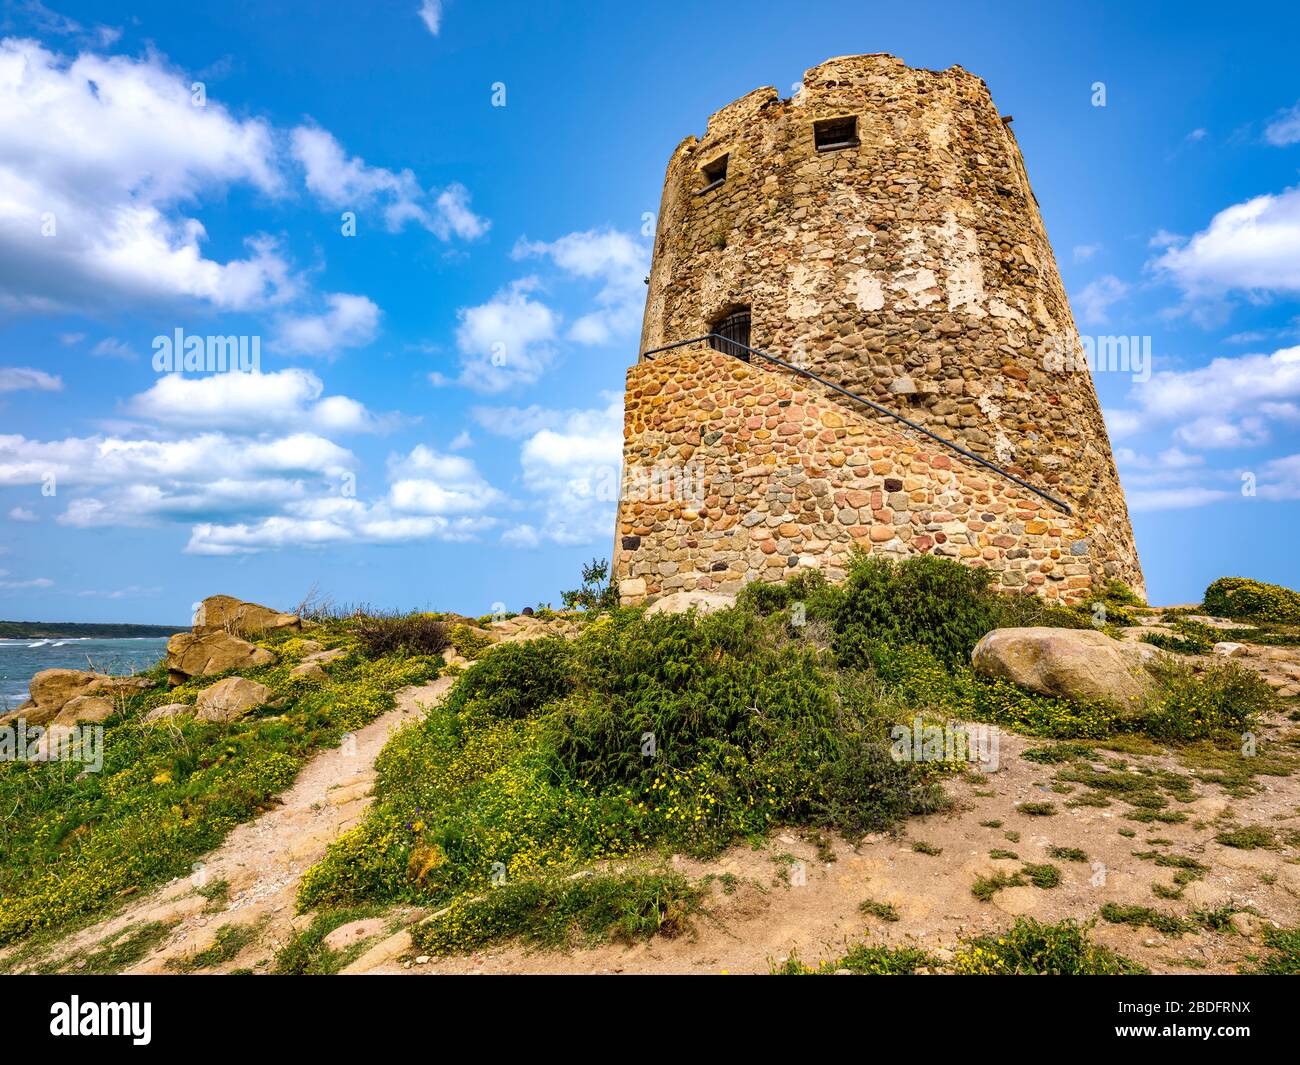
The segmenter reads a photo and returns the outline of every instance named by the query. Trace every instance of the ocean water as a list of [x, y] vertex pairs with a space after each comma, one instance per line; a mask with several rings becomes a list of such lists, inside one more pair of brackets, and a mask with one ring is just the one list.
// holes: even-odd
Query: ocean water
[[28, 698], [29, 680], [39, 671], [51, 668], [89, 669], [119, 675], [142, 671], [155, 665], [164, 655], [168, 638], [104, 639], [89, 638], [71, 639], [0, 639], [0, 712], [15, 708]]

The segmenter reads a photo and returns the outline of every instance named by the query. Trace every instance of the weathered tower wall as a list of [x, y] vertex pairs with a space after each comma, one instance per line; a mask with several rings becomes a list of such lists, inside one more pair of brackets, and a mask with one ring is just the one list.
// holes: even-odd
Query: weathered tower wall
[[[1046, 232], [1016, 142], [981, 79], [957, 67], [941, 72], [912, 69], [889, 55], [835, 58], [809, 70], [796, 97], [783, 101], [772, 87], [756, 90], [711, 116], [704, 137], [683, 140], [669, 163], [658, 223], [641, 345], [643, 351], [706, 333], [729, 311], [750, 308], [752, 346], [818, 373], [957, 442], [1071, 504], [1084, 535], [1073, 547], [1074, 566], [1087, 566], [1092, 583], [1115, 576], [1141, 592], [1143, 584], [1125, 503], [1090, 373], [1052, 368], [1051, 356], [1077, 349], [1078, 338]], [[643, 533], [626, 486], [619, 521], [618, 576], [635, 581], [650, 567], [675, 568], [665, 530]], [[633, 470], [653, 451], [659, 464], [684, 461], [700, 440], [644, 439], [645, 421], [633, 419], [633, 392], [654, 376], [644, 361], [629, 372], [625, 464]], [[857, 124], [849, 146], [817, 148], [817, 123], [850, 118]], [[669, 573], [659, 590], [696, 586]], [[725, 178], [716, 182], [721, 157], [726, 156]], [[776, 565], [762, 575], [781, 577]]]

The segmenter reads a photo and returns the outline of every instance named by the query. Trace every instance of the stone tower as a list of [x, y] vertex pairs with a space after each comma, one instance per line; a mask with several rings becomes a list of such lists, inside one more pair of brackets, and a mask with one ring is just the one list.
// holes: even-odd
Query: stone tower
[[[837, 573], [853, 544], [899, 556], [927, 550], [995, 568], [1000, 585], [1078, 601], [1109, 577], [1144, 591], [1128, 515], [1091, 376], [1078, 352], [1078, 335], [1018, 145], [982, 80], [958, 67], [939, 72], [911, 68], [890, 55], [838, 57], [811, 69], [792, 100], [760, 88], [712, 115], [703, 138], [687, 137], [669, 161], [659, 217], [638, 363], [628, 372], [624, 467], [615, 568], [628, 602], [692, 587], [732, 589], [751, 579], [779, 579], [801, 564]], [[644, 354], [709, 332], [722, 332], [887, 407], [1068, 504], [1070, 512], [861, 404], [754, 356], [746, 362], [704, 343]]]

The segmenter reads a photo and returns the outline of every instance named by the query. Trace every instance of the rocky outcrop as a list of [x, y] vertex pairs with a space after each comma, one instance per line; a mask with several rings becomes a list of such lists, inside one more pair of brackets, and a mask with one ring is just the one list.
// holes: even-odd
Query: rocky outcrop
[[51, 726], [68, 726], [91, 723], [99, 723], [104, 721], [115, 713], [117, 708], [113, 702], [104, 697], [92, 695], [78, 695], [68, 700], [51, 722]]
[[199, 692], [194, 709], [199, 720], [215, 722], [230, 722], [242, 717], [255, 707], [269, 701], [274, 695], [271, 689], [259, 683], [240, 677], [228, 677]]
[[647, 615], [666, 614], [680, 614], [694, 610], [701, 614], [707, 614], [732, 607], [735, 603], [735, 597], [727, 594], [697, 590], [671, 593], [655, 601], [646, 611]]
[[[328, 675], [324, 667], [337, 659], [346, 655], [346, 649], [340, 648], [325, 650], [317, 650], [303, 658], [301, 662], [290, 670], [290, 677], [303, 677], [315, 681], [325, 681]], [[314, 645], [319, 649], [319, 644]]]
[[561, 617], [545, 620], [532, 615], [521, 615], [515, 617], [492, 622], [486, 630], [488, 637], [495, 643], [510, 643], [525, 642], [551, 635], [573, 638], [582, 628], [578, 621]]
[[56, 668], [40, 671], [31, 680], [29, 686], [31, 698], [14, 711], [0, 718], [0, 723], [23, 717], [29, 725], [44, 725], [53, 721], [69, 702], [79, 697], [95, 696], [111, 705], [116, 698], [151, 687], [148, 679], [132, 677], [115, 677], [95, 672]]
[[1140, 709], [1156, 684], [1147, 667], [1160, 655], [1150, 644], [1121, 643], [1098, 631], [1042, 627], [997, 629], [983, 636], [972, 653], [974, 670], [987, 677], [1007, 680], [1036, 693], [1073, 700], [1106, 703], [1126, 712]]
[[206, 676], [231, 670], [271, 664], [277, 661], [277, 656], [272, 652], [222, 630], [200, 633], [179, 633], [168, 641], [166, 663], [170, 683], [174, 686], [194, 677]]
[[216, 595], [204, 599], [196, 614], [193, 629], [195, 633], [224, 632], [235, 635], [251, 635], [274, 630], [300, 631], [303, 623], [297, 616], [282, 613], [259, 604], [243, 601], [231, 596]]

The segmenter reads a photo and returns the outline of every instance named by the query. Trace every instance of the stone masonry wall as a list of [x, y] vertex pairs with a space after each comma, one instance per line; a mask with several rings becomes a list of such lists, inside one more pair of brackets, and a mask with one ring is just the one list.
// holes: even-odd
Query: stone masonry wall
[[[1079, 350], [1078, 334], [1016, 140], [982, 80], [957, 66], [944, 71], [917, 70], [886, 54], [835, 58], [810, 69], [794, 99], [781, 99], [774, 88], [758, 89], [712, 115], [703, 138], [686, 137], [669, 163], [657, 227], [642, 338], [642, 351], [706, 333], [722, 315], [741, 306], [752, 308], [752, 344], [878, 401], [1066, 500], [1083, 516], [1102, 570], [1142, 593], [1143, 581], [1123, 494], [1089, 371], [1053, 369], [1050, 356]], [[816, 150], [814, 123], [849, 116], [856, 117], [858, 144], [836, 150]], [[726, 180], [707, 191], [703, 170], [727, 155]]]
[[751, 580], [779, 581], [803, 566], [820, 568], [833, 580], [841, 579], [853, 545], [895, 557], [929, 552], [993, 569], [997, 588], [1030, 591], [1059, 602], [1083, 601], [1104, 573], [1084, 523], [1001, 477], [874, 413], [858, 413], [822, 395], [822, 387], [778, 369], [763, 369], [697, 344], [637, 364], [627, 374], [624, 467], [615, 569], [624, 603], [636, 603], [678, 590], [735, 591]]

